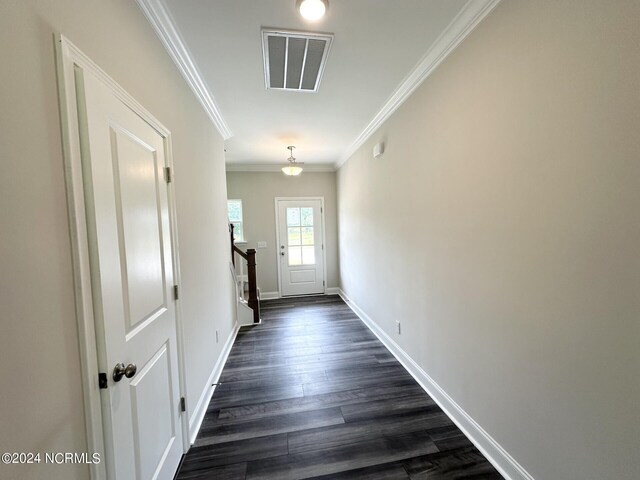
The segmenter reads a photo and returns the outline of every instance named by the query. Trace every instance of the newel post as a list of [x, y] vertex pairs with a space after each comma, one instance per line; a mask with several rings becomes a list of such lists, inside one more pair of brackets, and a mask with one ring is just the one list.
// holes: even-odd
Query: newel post
[[248, 301], [249, 307], [253, 309], [254, 315], [254, 323], [260, 323], [260, 309], [257, 290], [256, 267], [256, 249], [248, 249], [247, 252], [248, 280], [249, 290], [249, 297]]
[[235, 261], [234, 240], [234, 225], [231, 223], [229, 223], [230, 241], [231, 249], [231, 253], [232, 263], [235, 268]]

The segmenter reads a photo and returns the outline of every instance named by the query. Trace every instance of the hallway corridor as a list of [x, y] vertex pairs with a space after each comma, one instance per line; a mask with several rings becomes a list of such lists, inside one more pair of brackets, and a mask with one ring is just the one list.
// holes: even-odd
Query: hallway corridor
[[340, 479], [501, 479], [500, 475], [337, 295], [262, 301], [262, 325], [242, 329], [238, 335], [208, 409], [197, 439], [185, 458], [177, 478], [181, 480], [194, 479], [300, 479], [307, 478]]

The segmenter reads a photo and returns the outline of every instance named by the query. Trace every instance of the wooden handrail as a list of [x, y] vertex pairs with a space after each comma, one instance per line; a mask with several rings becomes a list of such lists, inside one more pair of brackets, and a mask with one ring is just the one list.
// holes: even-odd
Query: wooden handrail
[[248, 260], [248, 254], [241, 250], [241, 249], [234, 245], [233, 247], [233, 251], [238, 254], [246, 260]]
[[249, 249], [245, 252], [236, 246], [234, 240], [234, 226], [230, 223], [231, 254], [233, 266], [235, 267], [235, 255], [236, 253], [242, 257], [247, 263], [247, 271], [249, 291], [249, 297], [247, 302], [249, 306], [253, 311], [254, 323], [260, 323], [260, 308], [257, 285], [256, 264], [256, 249]]

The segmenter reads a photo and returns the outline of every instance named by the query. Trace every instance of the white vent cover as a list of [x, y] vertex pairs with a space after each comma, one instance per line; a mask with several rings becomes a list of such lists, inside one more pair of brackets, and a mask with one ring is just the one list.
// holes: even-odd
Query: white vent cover
[[290, 31], [262, 29], [262, 38], [266, 89], [273, 89], [317, 93], [333, 38], [332, 34], [311, 33]]

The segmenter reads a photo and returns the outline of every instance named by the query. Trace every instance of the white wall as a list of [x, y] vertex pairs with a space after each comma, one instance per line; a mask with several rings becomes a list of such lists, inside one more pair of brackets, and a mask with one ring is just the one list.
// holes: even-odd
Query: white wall
[[[173, 132], [176, 198], [182, 263], [182, 305], [185, 328], [188, 406], [190, 413], [203, 390], [224, 341], [232, 330], [226, 218], [226, 193], [222, 140], [133, 0], [8, 0], [0, 2], [0, 139], [3, 185], [0, 191], [0, 298], [1, 310], [0, 357], [0, 405], [0, 452], [83, 452], [86, 448], [69, 238], [54, 57], [53, 32], [61, 32], [105, 70]], [[89, 471], [85, 466], [0, 466], [1, 479], [86, 479]], [[221, 344], [215, 345], [215, 329], [220, 329]]]
[[327, 288], [338, 287], [338, 250], [336, 180], [336, 172], [303, 172], [299, 177], [288, 177], [281, 173], [271, 172], [227, 172], [227, 180], [228, 198], [243, 199], [245, 237], [247, 241], [246, 248], [255, 248], [258, 241], [267, 240], [267, 248], [257, 250], [257, 265], [258, 285], [262, 293], [278, 292], [278, 275], [277, 271], [278, 253], [276, 242], [275, 211], [275, 197], [325, 197], [325, 233], [326, 239], [325, 252], [327, 263], [326, 282]]
[[[338, 172], [341, 283], [347, 294], [537, 480], [637, 479], [640, 471], [640, 134], [639, 1], [552, 0], [538, 1], [505, 0]], [[381, 139], [386, 141], [386, 153], [378, 160], [371, 159], [372, 146]], [[402, 335], [394, 332], [394, 319], [402, 320]]]

